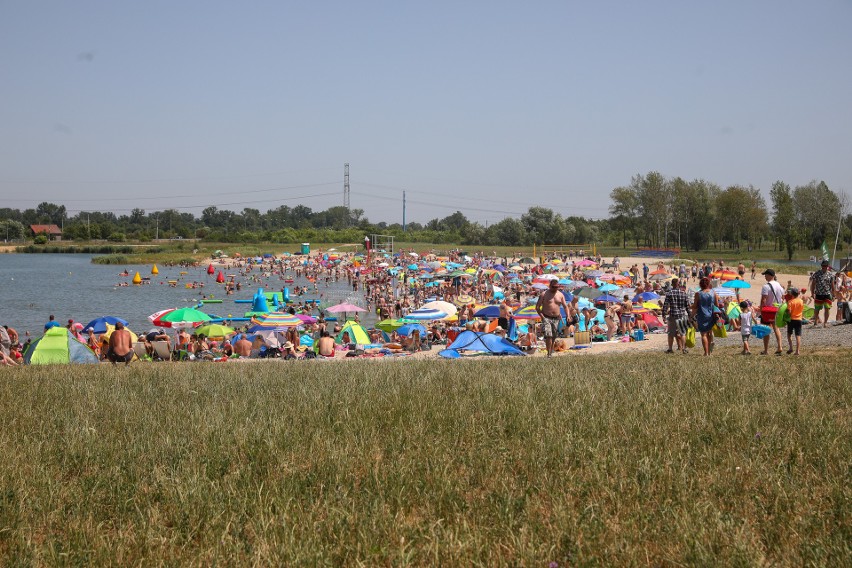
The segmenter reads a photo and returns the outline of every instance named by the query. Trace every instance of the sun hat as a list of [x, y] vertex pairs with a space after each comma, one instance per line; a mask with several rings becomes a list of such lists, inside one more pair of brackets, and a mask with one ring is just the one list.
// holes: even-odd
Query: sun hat
[[307, 351], [308, 347], [305, 345], [300, 345], [295, 349], [301, 352]]
[[288, 341], [283, 345], [284, 350], [285, 349], [292, 349], [294, 346], [292, 342]]

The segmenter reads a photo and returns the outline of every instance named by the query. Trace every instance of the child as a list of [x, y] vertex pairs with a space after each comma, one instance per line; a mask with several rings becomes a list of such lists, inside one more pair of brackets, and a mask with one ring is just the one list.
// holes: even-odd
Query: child
[[795, 344], [795, 355], [799, 355], [800, 351], [802, 326], [804, 307], [802, 300], [798, 297], [800, 293], [798, 288], [793, 288], [790, 293], [792, 297], [787, 303], [787, 309], [790, 316], [787, 333], [789, 346], [787, 354], [794, 353], [792, 338], [794, 334], [796, 339]]
[[750, 305], [746, 300], [739, 303], [740, 311], [739, 323], [743, 344], [742, 355], [751, 355], [749, 344], [749, 339], [751, 334], [752, 322], [752, 311]]

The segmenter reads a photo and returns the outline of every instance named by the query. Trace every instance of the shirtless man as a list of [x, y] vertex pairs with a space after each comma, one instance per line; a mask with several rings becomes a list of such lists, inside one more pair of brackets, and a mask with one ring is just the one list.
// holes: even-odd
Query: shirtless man
[[249, 357], [251, 353], [252, 343], [246, 338], [245, 334], [241, 334], [239, 340], [234, 343], [233, 348], [234, 352], [241, 357]]
[[541, 318], [547, 352], [547, 357], [552, 357], [554, 346], [554, 340], [557, 336], [559, 325], [561, 318], [560, 307], [564, 310], [566, 314], [569, 313], [569, 308], [556, 280], [551, 280], [548, 289], [541, 294], [536, 304], [536, 311]]
[[319, 340], [318, 341], [318, 351], [320, 356], [327, 357], [334, 357], [334, 341], [329, 335], [328, 331], [323, 331]]
[[121, 322], [117, 322], [114, 330], [109, 339], [109, 348], [108, 357], [113, 365], [119, 361], [124, 361], [126, 367], [134, 355], [130, 333], [126, 330]]

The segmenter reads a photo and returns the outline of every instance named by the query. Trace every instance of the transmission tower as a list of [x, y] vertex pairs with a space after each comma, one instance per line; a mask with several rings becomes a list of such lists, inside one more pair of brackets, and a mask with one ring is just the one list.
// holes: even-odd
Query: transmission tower
[[346, 209], [348, 213], [350, 209], [350, 194], [349, 171], [349, 164], [345, 162], [344, 167], [344, 190], [343, 205]]

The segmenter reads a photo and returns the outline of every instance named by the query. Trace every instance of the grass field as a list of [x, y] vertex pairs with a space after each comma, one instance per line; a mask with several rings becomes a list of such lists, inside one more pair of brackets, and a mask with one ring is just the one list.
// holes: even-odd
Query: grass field
[[442, 361], [234, 364], [138, 364], [129, 368], [107, 366], [10, 369], [0, 373], [0, 565], [193, 565], [552, 565], [848, 565], [852, 562], [850, 386], [848, 352], [798, 359], [717, 357], [709, 360], [650, 355]]

